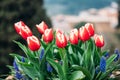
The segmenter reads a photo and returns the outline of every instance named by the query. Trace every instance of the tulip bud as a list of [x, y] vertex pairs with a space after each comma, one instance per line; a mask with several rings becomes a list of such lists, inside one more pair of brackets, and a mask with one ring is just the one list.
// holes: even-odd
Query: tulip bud
[[90, 37], [94, 35], [94, 29], [93, 24], [88, 23], [86, 24], [85, 25], [85, 26], [88, 31]]
[[20, 21], [16, 23], [15, 22], [14, 27], [15, 29], [18, 34], [19, 34], [21, 27], [24, 27], [25, 25], [23, 21]]
[[27, 37], [32, 36], [32, 31], [28, 28], [30, 27], [25, 26], [23, 27], [21, 27], [21, 29], [19, 33], [26, 41]]
[[74, 29], [70, 31], [70, 34], [69, 39], [71, 44], [78, 44], [78, 30], [76, 29]]
[[79, 28], [79, 30], [78, 35], [80, 40], [82, 41], [86, 41], [90, 39], [89, 33], [88, 32], [86, 28], [87, 27], [82, 26], [84, 27]]
[[37, 28], [40, 34], [43, 34], [44, 33], [47, 28], [48, 30], [48, 28], [47, 24], [43, 21], [38, 25], [36, 25]]
[[33, 36], [29, 36], [31, 37], [27, 37], [27, 42], [29, 49], [33, 51], [37, 51], [40, 47], [40, 43], [37, 37]]
[[56, 35], [56, 45], [60, 48], [62, 48], [66, 46], [67, 44], [67, 40], [66, 36], [62, 33], [61, 32], [57, 32]]
[[43, 35], [43, 40], [48, 43], [49, 41], [50, 43], [53, 39], [53, 33], [52, 29], [46, 29]]
[[99, 35], [95, 34], [94, 37], [95, 42], [96, 46], [100, 48], [104, 46], [104, 40], [102, 35]]

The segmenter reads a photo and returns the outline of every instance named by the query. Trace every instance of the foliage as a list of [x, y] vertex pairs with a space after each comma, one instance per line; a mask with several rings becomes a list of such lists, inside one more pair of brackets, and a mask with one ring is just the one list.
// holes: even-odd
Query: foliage
[[[45, 29], [45, 33], [44, 31], [43, 36], [40, 40], [40, 44], [39, 41], [39, 40], [32, 36], [28, 36], [26, 42], [27, 40], [28, 47], [27, 47], [19, 42], [15, 41], [14, 41], [24, 52], [26, 56], [26, 57], [21, 56], [18, 54], [16, 54], [12, 53], [11, 56], [13, 56], [15, 60], [14, 61], [13, 68], [14, 72], [13, 74], [15, 78], [19, 80], [21, 79], [26, 80], [26, 79], [39, 80], [106, 80], [111, 79], [110, 77], [111, 73], [115, 70], [119, 70], [120, 66], [120, 64], [118, 63], [120, 56], [120, 54], [118, 50], [115, 50], [114, 54], [110, 55], [109, 55], [108, 51], [102, 51], [101, 49], [104, 45], [104, 40], [102, 34], [101, 36], [96, 34], [94, 36], [94, 29], [92, 24], [89, 23], [84, 25], [86, 26], [80, 27], [77, 33], [76, 29], [74, 29], [70, 32], [71, 34], [70, 36], [69, 34], [70, 41], [66, 40], [66, 36], [64, 34], [61, 30], [57, 30], [53, 32], [51, 32], [51, 29]], [[52, 37], [50, 36], [54, 34], [54, 38], [46, 39], [49, 37]], [[78, 43], [77, 43], [73, 41], [77, 38], [78, 39]], [[38, 28], [40, 29], [44, 27], [44, 25], [43, 25]], [[25, 34], [19, 34], [22, 36]], [[46, 38], [44, 41], [43, 37]], [[45, 37], [44, 35], [49, 35]], [[26, 33], [28, 33], [27, 30]], [[40, 47], [39, 49], [37, 48]]]

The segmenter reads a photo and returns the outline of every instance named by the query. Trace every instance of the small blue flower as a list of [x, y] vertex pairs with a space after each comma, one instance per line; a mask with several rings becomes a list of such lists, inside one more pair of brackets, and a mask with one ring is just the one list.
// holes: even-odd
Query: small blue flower
[[23, 56], [21, 60], [23, 62], [25, 62], [25, 58]]
[[106, 52], [104, 55], [104, 57], [108, 58], [110, 56], [109, 53], [110, 52]]
[[119, 57], [120, 59], [120, 54], [118, 49], [116, 49], [115, 48], [114, 53], [118, 55], [117, 56], [114, 60], [115, 62], [118, 61]]
[[53, 70], [53, 69], [49, 63], [47, 61], [47, 70], [48, 72], [52, 72]]
[[101, 72], [105, 72], [106, 70], [106, 62], [105, 57], [102, 56], [100, 62], [100, 70]]
[[42, 49], [40, 55], [39, 59], [40, 57], [40, 60], [42, 60], [44, 53], [44, 49]]
[[19, 80], [21, 80], [23, 77], [23, 75], [19, 72], [18, 71], [15, 73], [15, 77]]
[[13, 66], [15, 70], [15, 71], [19, 71], [18, 65], [17, 64], [15, 60], [14, 59]]

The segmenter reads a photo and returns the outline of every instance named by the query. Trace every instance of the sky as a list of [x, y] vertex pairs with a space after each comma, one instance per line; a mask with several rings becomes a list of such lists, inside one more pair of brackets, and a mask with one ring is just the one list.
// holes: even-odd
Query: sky
[[113, 0], [44, 0], [45, 5], [44, 3], [44, 5], [47, 11], [48, 15], [53, 16], [53, 15], [62, 14], [70, 14], [75, 15], [79, 13], [80, 11], [85, 10], [91, 8], [96, 8], [97, 9], [105, 7], [110, 5], [112, 1], [115, 1]]

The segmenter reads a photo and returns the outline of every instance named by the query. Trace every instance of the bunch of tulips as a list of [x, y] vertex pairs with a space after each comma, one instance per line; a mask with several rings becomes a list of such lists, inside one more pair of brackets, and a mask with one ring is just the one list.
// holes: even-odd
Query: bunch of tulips
[[108, 50], [106, 50], [102, 51], [101, 49], [104, 45], [104, 39], [102, 35], [95, 34], [95, 32], [93, 24], [89, 23], [88, 23], [84, 25], [78, 29], [72, 29], [69, 34], [69, 35], [66, 36], [64, 32], [59, 29], [55, 30], [55, 32], [52, 28], [48, 28], [47, 24], [43, 21], [39, 24], [35, 25], [38, 30], [38, 31], [42, 36], [40, 39], [35, 36], [30, 29], [23, 21], [20, 21], [16, 23], [15, 22], [14, 27], [17, 33], [25, 40], [26, 40], [28, 46], [27, 47], [19, 42], [15, 41], [14, 41], [24, 52], [26, 56], [21, 56], [18, 54], [13, 53], [11, 54], [14, 58], [13, 67], [13, 74], [15, 78], [15, 79], [20, 80], [107, 80], [112, 78], [110, 76], [114, 70], [119, 70], [120, 66], [119, 61], [120, 54], [117, 48], [114, 53], [111, 56]]

